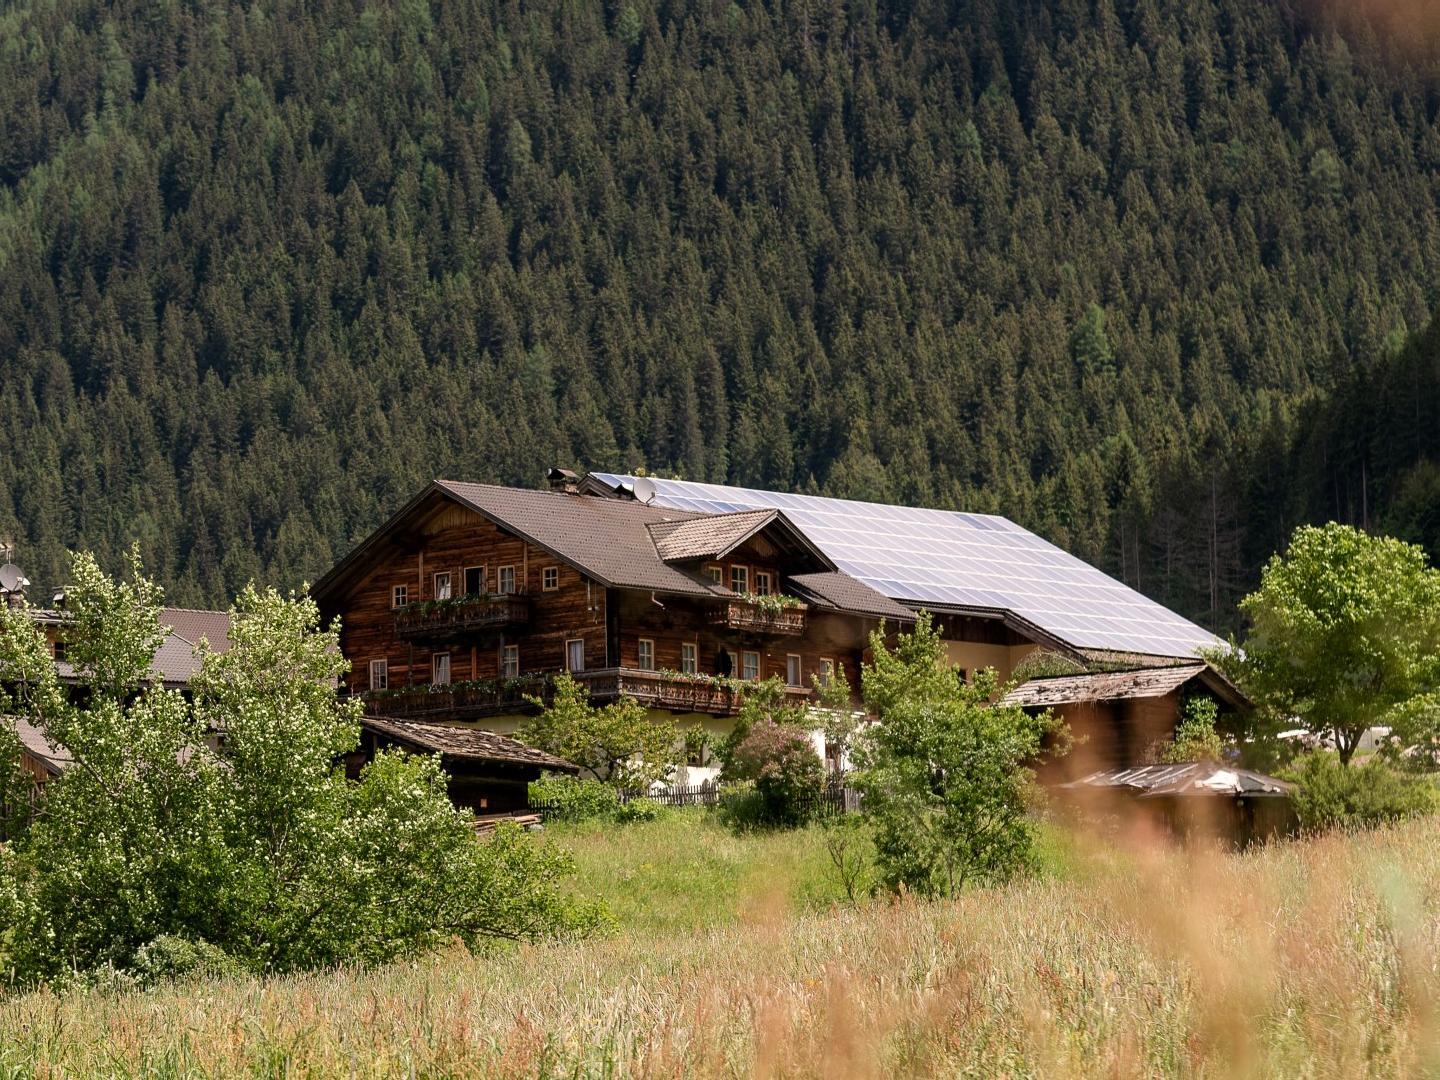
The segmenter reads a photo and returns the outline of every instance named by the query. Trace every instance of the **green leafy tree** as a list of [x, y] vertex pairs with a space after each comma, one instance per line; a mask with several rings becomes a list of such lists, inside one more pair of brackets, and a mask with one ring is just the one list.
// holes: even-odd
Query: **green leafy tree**
[[947, 661], [943, 643], [928, 616], [923, 615], [911, 634], [901, 634], [893, 649], [878, 634], [871, 637], [873, 660], [861, 677], [865, 700], [877, 722], [861, 730], [856, 753], [861, 768], [852, 781], [863, 793], [862, 809], [871, 822], [882, 882], [891, 889], [904, 888], [926, 896], [954, 896], [970, 883], [1002, 881], [1030, 863], [1034, 828], [1027, 816], [1026, 791], [1031, 776], [1027, 764], [1039, 755], [1045, 733], [1055, 726], [1050, 715], [1032, 716], [1020, 708], [992, 704], [998, 689], [993, 670], [981, 671], [967, 684]]
[[1219, 761], [1223, 756], [1224, 744], [1216, 728], [1219, 712], [1217, 704], [1210, 698], [1197, 695], [1187, 700], [1172, 740], [1162, 747], [1159, 756], [1161, 762], [1171, 764]]
[[1272, 714], [1291, 718], [1316, 735], [1333, 738], [1341, 764], [1349, 763], [1364, 732], [1372, 726], [1394, 723], [1404, 738], [1420, 738], [1428, 733], [1415, 729], [1435, 712], [1415, 705], [1440, 687], [1440, 572], [1430, 566], [1423, 549], [1394, 539], [1369, 536], [1355, 528], [1334, 524], [1297, 529], [1288, 550], [1267, 563], [1259, 588], [1241, 604], [1253, 623], [1236, 670], [1253, 697]]
[[652, 716], [643, 705], [626, 696], [600, 708], [590, 704], [587, 689], [568, 674], [560, 674], [554, 682], [553, 696], [548, 704], [532, 698], [543, 710], [523, 725], [518, 735], [527, 743], [588, 769], [594, 776], [622, 790], [643, 790], [670, 777], [684, 749], [676, 724], [666, 716]]
[[11, 706], [74, 759], [47, 787], [34, 821], [0, 856], [0, 903], [9, 931], [0, 961], [10, 981], [27, 983], [106, 966], [142, 970], [177, 940], [223, 953], [251, 972], [286, 971], [345, 962], [378, 962], [457, 938], [473, 946], [493, 937], [522, 938], [586, 930], [600, 916], [563, 888], [569, 860], [510, 828], [488, 843], [477, 838], [470, 816], [449, 804], [438, 760], [383, 753], [352, 784], [338, 759], [358, 746], [357, 711], [334, 694], [335, 679], [345, 671], [334, 630], [322, 630], [314, 602], [247, 588], [231, 612], [233, 646], [223, 654], [202, 647], [193, 698], [163, 687], [150, 672], [153, 653], [135, 642], [158, 642], [160, 594], [133, 556], [129, 580], [109, 579], [91, 556], [73, 560], [65, 629], [80, 685], [74, 695], [64, 693], [28, 613], [0, 618], [0, 668], [25, 676]]

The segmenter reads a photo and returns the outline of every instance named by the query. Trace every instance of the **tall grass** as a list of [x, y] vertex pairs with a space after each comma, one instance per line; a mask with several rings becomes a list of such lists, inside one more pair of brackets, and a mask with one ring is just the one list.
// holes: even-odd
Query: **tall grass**
[[374, 971], [179, 986], [148, 994], [26, 995], [0, 1004], [0, 1065], [16, 1074], [560, 1076], [1199, 1075], [1413, 1076], [1440, 1069], [1440, 830], [1429, 820], [1367, 835], [1327, 837], [1236, 854], [1139, 845], [1123, 853], [1070, 841], [1057, 874], [967, 895], [955, 903], [875, 902], [856, 908], [826, 905], [833, 892], [818, 832], [735, 838], [701, 816], [681, 815], [619, 832], [575, 827], [553, 835], [579, 853], [584, 879], [619, 909], [620, 929], [602, 940], [469, 956], [459, 951]]

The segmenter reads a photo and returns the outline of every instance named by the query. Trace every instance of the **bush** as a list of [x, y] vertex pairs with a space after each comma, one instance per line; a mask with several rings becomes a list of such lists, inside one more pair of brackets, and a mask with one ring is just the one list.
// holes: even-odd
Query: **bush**
[[732, 770], [739, 779], [754, 779], [762, 823], [786, 826], [800, 825], [805, 821], [822, 787], [824, 776], [823, 766], [806, 730], [793, 725], [778, 724], [764, 719], [752, 727], [733, 751]]
[[613, 787], [596, 779], [581, 779], [570, 776], [545, 776], [529, 785], [529, 796], [532, 804], [543, 811], [545, 816], [554, 820], [576, 821], [613, 816], [620, 807], [618, 791]]
[[194, 941], [181, 937], [167, 934], [158, 936], [138, 949], [128, 970], [140, 985], [148, 987], [170, 982], [243, 975], [246, 970], [244, 966], [219, 947], [204, 941]]
[[1331, 752], [1316, 752], [1306, 756], [1289, 777], [1300, 786], [1293, 803], [1301, 826], [1307, 830], [1371, 827], [1435, 811], [1437, 805], [1436, 788], [1430, 779], [1400, 772], [1378, 761], [1348, 768]]
[[616, 821], [623, 824], [654, 821], [662, 815], [662, 806], [652, 799], [641, 797], [632, 799], [616, 808], [614, 815]]

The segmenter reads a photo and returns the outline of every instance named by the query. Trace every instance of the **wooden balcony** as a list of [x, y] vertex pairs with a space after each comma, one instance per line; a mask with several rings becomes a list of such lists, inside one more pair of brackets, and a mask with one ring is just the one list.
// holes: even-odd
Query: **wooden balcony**
[[733, 599], [721, 602], [711, 611], [710, 622], [713, 627], [745, 633], [770, 636], [798, 636], [805, 634], [808, 624], [808, 609], [803, 604], [775, 609], [763, 606], [753, 600]]
[[[733, 716], [739, 711], [744, 695], [743, 685], [737, 681], [627, 668], [611, 668], [575, 674], [575, 678], [588, 687], [592, 701], [614, 700], [621, 696], [629, 697], [646, 706], [681, 713], [694, 712], [722, 716]], [[808, 701], [812, 694], [807, 688], [786, 688], [787, 697], [798, 703]]]
[[424, 684], [384, 691], [366, 691], [362, 694], [366, 715], [413, 720], [470, 720], [493, 716], [520, 713], [533, 708], [526, 696], [548, 698], [550, 691], [550, 676], [539, 675], [515, 679], [439, 685]]
[[[414, 720], [470, 720], [535, 711], [531, 696], [547, 702], [553, 694], [554, 674], [537, 674], [516, 679], [437, 685], [423, 685], [361, 693], [367, 715]], [[698, 713], [731, 717], [740, 711], [744, 687], [736, 681], [626, 668], [609, 668], [577, 673], [573, 677], [588, 690], [591, 701], [602, 703], [629, 696], [644, 706], [681, 713]], [[806, 688], [786, 688], [787, 696], [796, 703], [808, 702], [812, 693]]]
[[523, 626], [529, 621], [529, 600], [524, 594], [483, 594], [442, 601], [421, 601], [404, 606], [395, 612], [395, 635], [401, 639], [447, 639], [485, 631], [498, 631]]

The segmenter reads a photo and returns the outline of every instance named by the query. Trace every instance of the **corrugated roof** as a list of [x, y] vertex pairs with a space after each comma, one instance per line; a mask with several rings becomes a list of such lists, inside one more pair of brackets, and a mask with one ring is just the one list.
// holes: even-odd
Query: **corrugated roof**
[[775, 510], [757, 510], [654, 523], [648, 529], [660, 558], [668, 563], [719, 557], [734, 549], [780, 516]]
[[488, 761], [533, 765], [557, 771], [578, 772], [578, 766], [563, 759], [528, 746], [518, 741], [488, 730], [397, 720], [368, 716], [361, 719], [364, 727], [379, 735], [403, 742], [418, 749], [458, 759]]
[[[1188, 659], [1225, 643], [1194, 623], [1002, 516], [880, 504], [651, 477], [654, 494], [648, 505], [713, 513], [779, 508], [836, 566], [895, 600], [935, 612], [1002, 612], [1033, 626], [1072, 649], [1135, 653]], [[634, 491], [635, 476], [591, 472], [581, 488], [612, 493]]]
[[1206, 664], [1200, 663], [1167, 667], [1033, 679], [1011, 690], [1003, 699], [1003, 703], [1028, 707], [1045, 707], [1082, 702], [1157, 697], [1169, 694], [1206, 671]]
[[852, 613], [907, 624], [913, 623], [916, 617], [914, 612], [853, 577], [840, 571], [792, 575], [787, 580], [795, 594], [814, 607]]
[[1287, 797], [1295, 790], [1292, 784], [1254, 771], [1211, 762], [1171, 764], [1158, 764], [1101, 771], [1061, 786], [1067, 789], [1126, 789], [1142, 798], [1191, 796]]

